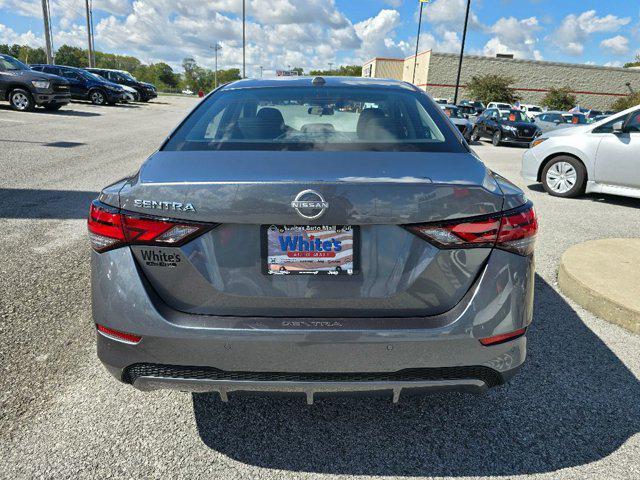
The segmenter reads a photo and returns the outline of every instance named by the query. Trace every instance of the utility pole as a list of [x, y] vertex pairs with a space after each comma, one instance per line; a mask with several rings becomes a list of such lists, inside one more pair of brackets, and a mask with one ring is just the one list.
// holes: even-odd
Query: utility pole
[[86, 18], [88, 46], [88, 64], [90, 68], [94, 67], [95, 65], [93, 49], [92, 35], [91, 14], [91, 10], [89, 4], [89, 0], [85, 0], [86, 10]]
[[246, 79], [246, 0], [243, 0], [243, 4], [242, 13], [243, 17], [242, 28], [242, 33], [243, 53], [243, 73], [242, 77]]
[[457, 104], [459, 88], [461, 72], [465, 44], [470, 7], [471, 0], [467, 0], [467, 5], [464, 25], [462, 41], [460, 54], [456, 81], [454, 99], [454, 104]]
[[259, 66], [260, 70], [260, 78], [263, 78], [263, 66], [261, 66], [263, 65]]
[[329, 67], [329, 74], [331, 74], [333, 65], [333, 63], [331, 62], [328, 63]]
[[213, 46], [209, 46], [214, 50], [215, 56], [215, 63], [214, 78], [214, 82], [215, 88], [219, 87], [218, 86], [218, 51], [222, 49], [222, 47], [219, 43], [215, 42], [217, 43]]
[[42, 6], [44, 22], [44, 28], [46, 48], [46, 55], [48, 64], [53, 64], [52, 46], [51, 35], [50, 22], [49, 7], [48, 0], [42, 0]]
[[415, 84], [416, 71], [417, 65], [417, 60], [419, 48], [420, 35], [421, 31], [421, 24], [423, 12], [424, 3], [428, 3], [429, 0], [420, 0], [420, 9], [419, 14], [418, 29], [417, 33], [415, 53], [414, 60], [414, 66], [413, 70], [412, 83]]

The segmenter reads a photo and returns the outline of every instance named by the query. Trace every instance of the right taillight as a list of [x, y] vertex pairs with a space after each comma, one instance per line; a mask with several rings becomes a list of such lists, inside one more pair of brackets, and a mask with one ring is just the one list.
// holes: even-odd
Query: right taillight
[[529, 202], [521, 207], [495, 215], [453, 221], [425, 224], [407, 225], [405, 228], [440, 248], [446, 249], [461, 248], [495, 247], [522, 255], [528, 255], [533, 251], [538, 224], [533, 205]]
[[142, 245], [179, 246], [217, 225], [215, 224], [189, 223], [177, 220], [141, 215], [134, 212], [126, 212], [95, 201], [91, 204], [88, 222], [89, 235], [92, 247], [98, 252], [102, 252], [128, 245]]

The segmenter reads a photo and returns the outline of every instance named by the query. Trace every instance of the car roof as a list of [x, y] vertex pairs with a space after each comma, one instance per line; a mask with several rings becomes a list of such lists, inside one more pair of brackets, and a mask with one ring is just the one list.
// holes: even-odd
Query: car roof
[[[373, 78], [353, 77], [323, 76], [325, 82], [322, 86], [333, 87], [370, 87], [403, 90], [418, 91], [417, 87], [405, 82], [398, 80]], [[312, 81], [319, 77], [303, 76], [296, 76], [292, 77], [283, 77], [267, 79], [249, 79], [239, 80], [225, 85], [221, 88], [225, 90], [274, 87], [280, 87], [287, 88], [294, 87], [313, 86]]]

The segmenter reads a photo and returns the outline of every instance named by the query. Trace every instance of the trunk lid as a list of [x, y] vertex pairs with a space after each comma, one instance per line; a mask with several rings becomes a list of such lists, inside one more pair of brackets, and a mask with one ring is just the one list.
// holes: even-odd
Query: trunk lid
[[[304, 317], [375, 317], [436, 315], [453, 308], [470, 288], [490, 253], [490, 249], [441, 250], [404, 229], [400, 225], [455, 219], [500, 212], [504, 203], [504, 196], [499, 183], [477, 158], [469, 153], [311, 152], [157, 152], [120, 191], [120, 205], [123, 210], [200, 222], [215, 222], [219, 226], [179, 248], [131, 247], [142, 270], [156, 291], [172, 308], [187, 312], [214, 315]], [[353, 276], [269, 276], [263, 273], [263, 225], [349, 225], [357, 227], [359, 235], [357, 250], [361, 270]], [[312, 188], [329, 203], [324, 215], [314, 220], [303, 219], [290, 204], [298, 194]], [[172, 262], [154, 261], [163, 256]]]

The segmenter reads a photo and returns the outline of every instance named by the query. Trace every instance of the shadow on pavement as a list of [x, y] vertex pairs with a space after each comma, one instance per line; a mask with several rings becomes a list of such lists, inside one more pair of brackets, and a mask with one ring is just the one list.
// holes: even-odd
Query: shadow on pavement
[[[79, 111], [66, 109], [69, 108], [64, 106], [59, 110], [55, 111], [49, 111], [42, 108], [37, 108], [32, 112], [15, 112], [10, 106], [6, 105], [0, 105], [0, 111], [3, 110], [14, 112], [20, 115], [25, 115], [25, 120], [29, 114], [34, 114], [47, 115], [64, 116], [87, 117], [101, 116], [102, 114], [94, 112]], [[19, 116], [14, 119], [20, 119], [23, 118]], [[87, 105], [91, 105], [89, 102]]]
[[0, 138], [0, 142], [18, 143], [38, 145], [49, 147], [64, 148], [72, 148], [85, 145], [87, 144], [80, 142], [59, 141], [55, 142], [44, 142], [23, 140], [3, 139]]
[[444, 476], [507, 475], [541, 473], [594, 462], [612, 453], [640, 429], [640, 417], [637, 410], [640, 387], [638, 380], [617, 357], [582, 321], [573, 309], [543, 280], [537, 275], [534, 324], [529, 332], [529, 358], [523, 369], [511, 382], [484, 395], [440, 394], [403, 400], [397, 406], [381, 399], [332, 399], [306, 407], [303, 399], [237, 398], [226, 404], [220, 403], [217, 394], [193, 394], [193, 401], [196, 426], [203, 442], [210, 448], [241, 462], [262, 467], [301, 472], [362, 475]]
[[14, 189], [0, 188], [0, 219], [14, 219], [18, 218], [41, 219], [87, 219], [90, 202], [98, 196], [99, 192], [83, 191], [51, 190], [31, 189]]
[[[590, 193], [571, 199], [574, 200], [591, 201], [601, 203], [606, 203], [619, 206], [623, 206], [633, 208], [640, 208], [640, 199], [629, 197], [597, 193]], [[544, 187], [539, 183], [527, 185], [528, 190], [545, 193]]]

